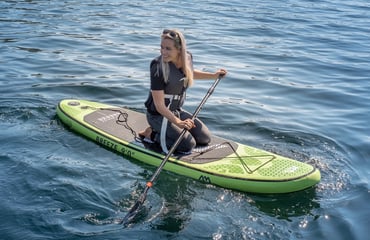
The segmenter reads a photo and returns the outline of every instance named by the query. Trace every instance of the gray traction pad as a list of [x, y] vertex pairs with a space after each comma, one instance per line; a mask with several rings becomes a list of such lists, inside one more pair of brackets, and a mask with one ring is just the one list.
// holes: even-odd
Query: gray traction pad
[[[95, 127], [115, 137], [139, 146], [155, 151], [160, 152], [160, 148], [156, 143], [152, 144], [144, 143], [137, 140], [134, 134], [146, 128], [148, 125], [145, 114], [124, 108], [108, 108], [104, 109], [100, 109], [88, 115], [84, 119], [85, 121]], [[211, 142], [208, 146], [198, 147], [195, 148], [192, 153], [184, 155], [176, 155], [178, 159], [186, 162], [195, 163], [203, 163], [216, 161], [224, 158], [234, 152], [238, 146], [237, 143], [214, 136], [212, 136]]]

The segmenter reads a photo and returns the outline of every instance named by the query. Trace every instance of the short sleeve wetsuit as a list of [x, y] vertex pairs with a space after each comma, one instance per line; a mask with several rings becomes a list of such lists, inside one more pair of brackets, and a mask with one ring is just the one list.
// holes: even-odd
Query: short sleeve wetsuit
[[[165, 83], [161, 66], [161, 56], [160, 56], [152, 60], [150, 66], [151, 86], [151, 90], [145, 103], [147, 110], [147, 120], [152, 129], [157, 133], [153, 140], [161, 144], [164, 152], [174, 144], [182, 130], [175, 125], [169, 122], [164, 126], [163, 121], [165, 121], [162, 115], [158, 113], [155, 107], [151, 91], [163, 90], [165, 95], [165, 104], [176, 116], [182, 120], [184, 120], [192, 117], [192, 114], [182, 109], [186, 96], [186, 91], [187, 87], [184, 87], [184, 82], [185, 76], [181, 69], [178, 69], [171, 61], [169, 64], [170, 69], [168, 81], [169, 82]], [[185, 153], [189, 152], [197, 145], [207, 145], [210, 141], [210, 132], [204, 123], [197, 118], [194, 122], [196, 127], [187, 132], [176, 150]], [[160, 138], [165, 139], [165, 143], [161, 142]], [[164, 143], [166, 147], [163, 146]]]

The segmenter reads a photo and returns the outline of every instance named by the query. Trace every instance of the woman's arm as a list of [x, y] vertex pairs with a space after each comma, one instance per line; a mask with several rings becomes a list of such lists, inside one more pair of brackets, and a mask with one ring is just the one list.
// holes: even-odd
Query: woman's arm
[[156, 109], [162, 116], [166, 118], [172, 123], [176, 125], [180, 128], [185, 128], [190, 129], [194, 127], [194, 123], [191, 119], [187, 119], [183, 121], [174, 115], [165, 105], [165, 98], [164, 91], [162, 90], [152, 90], [151, 92]]
[[213, 79], [217, 78], [220, 74], [226, 75], [227, 73], [228, 72], [224, 69], [220, 69], [218, 70], [214, 73], [208, 72], [197, 70], [196, 69], [193, 71], [193, 75], [194, 79]]

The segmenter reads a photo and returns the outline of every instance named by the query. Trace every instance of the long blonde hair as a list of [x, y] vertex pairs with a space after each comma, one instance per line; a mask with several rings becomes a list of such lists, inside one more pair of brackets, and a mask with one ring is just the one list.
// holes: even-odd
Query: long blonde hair
[[[173, 30], [164, 30], [161, 39], [169, 39], [173, 40], [177, 49], [180, 49], [181, 55], [181, 60], [184, 74], [186, 79], [185, 78], [184, 85], [186, 87], [190, 87], [193, 83], [193, 72], [190, 53], [188, 54], [186, 46], [186, 41], [184, 35], [179, 31], [175, 29], [171, 29]], [[164, 62], [162, 57], [161, 63], [164, 80], [167, 84], [169, 78], [170, 70], [169, 64], [168, 62]], [[174, 37], [172, 33], [176, 34], [175, 35]]]

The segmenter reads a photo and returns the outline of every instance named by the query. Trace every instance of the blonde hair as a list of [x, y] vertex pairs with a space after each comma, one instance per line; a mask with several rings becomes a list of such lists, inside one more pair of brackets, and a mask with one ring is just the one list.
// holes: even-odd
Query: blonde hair
[[[163, 35], [162, 33], [161, 39], [170, 39], [174, 41], [176, 49], [180, 49], [181, 59], [183, 70], [185, 76], [184, 85], [186, 87], [190, 87], [193, 83], [193, 72], [190, 54], [188, 54], [186, 46], [186, 41], [184, 35], [179, 31], [175, 29], [173, 30], [164, 30]], [[161, 63], [163, 75], [165, 83], [167, 83], [169, 78], [170, 70], [169, 64], [168, 62], [164, 62], [162, 57]], [[171, 35], [172, 31], [176, 36], [174, 37]]]

